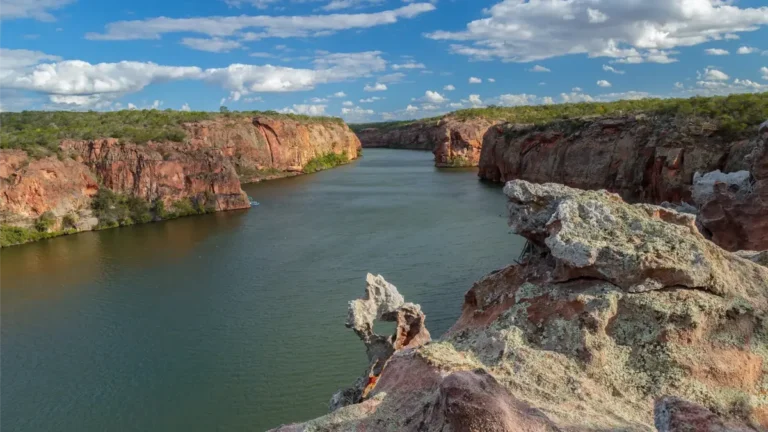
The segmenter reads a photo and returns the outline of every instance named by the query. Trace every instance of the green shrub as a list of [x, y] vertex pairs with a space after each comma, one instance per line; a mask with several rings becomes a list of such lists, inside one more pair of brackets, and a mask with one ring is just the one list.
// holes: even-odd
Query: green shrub
[[73, 233], [78, 232], [74, 229], [67, 229], [62, 231], [46, 232], [41, 232], [36, 229], [30, 229], [19, 227], [0, 225], [0, 247], [4, 247], [26, 243]]
[[56, 223], [56, 219], [55, 215], [51, 212], [47, 211], [38, 218], [35, 223], [35, 229], [39, 232], [44, 233], [48, 232], [51, 228]]
[[304, 166], [303, 171], [306, 173], [312, 173], [348, 163], [349, 159], [347, 152], [345, 150], [342, 154], [332, 153], [328, 153], [312, 159]]
[[137, 223], [145, 223], [153, 220], [153, 216], [148, 203], [144, 200], [138, 197], [122, 195], [106, 188], [100, 188], [96, 195], [92, 201], [92, 206], [95, 216], [99, 219], [98, 229], [130, 225]]
[[192, 202], [189, 198], [185, 198], [174, 202], [172, 205], [173, 210], [172, 213], [172, 217], [181, 217], [190, 215], [197, 214], [197, 211]]
[[76, 228], [77, 223], [79, 219], [77, 215], [73, 213], [68, 213], [70, 214], [65, 215], [63, 219], [62, 220], [62, 224], [63, 228], [72, 228], [72, 229]]

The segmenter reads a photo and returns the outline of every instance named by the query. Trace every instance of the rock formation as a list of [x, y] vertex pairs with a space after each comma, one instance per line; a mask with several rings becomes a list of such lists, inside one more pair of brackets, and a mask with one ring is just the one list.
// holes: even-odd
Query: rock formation
[[732, 139], [718, 132], [716, 125], [705, 120], [658, 116], [637, 115], [620, 117], [600, 117], [557, 121], [542, 126], [511, 124], [504, 124], [491, 129], [485, 137], [479, 167], [479, 178], [496, 182], [521, 179], [539, 183], [553, 182], [583, 189], [606, 189], [619, 194], [627, 201], [653, 203], [691, 201], [690, 188], [695, 172], [705, 173], [719, 169], [725, 172], [731, 172], [749, 169], [744, 159], [754, 146], [746, 139]]
[[349, 159], [357, 159], [360, 142], [344, 123], [333, 121], [300, 122], [289, 118], [222, 116], [214, 119], [183, 125], [188, 138], [183, 142], [150, 142], [144, 145], [125, 143], [113, 138], [89, 140], [63, 140], [60, 144], [60, 156], [33, 159], [22, 150], [0, 150], [0, 225], [30, 228], [42, 214], [51, 214], [55, 219], [53, 230], [61, 229], [66, 216], [77, 221], [76, 231], [92, 230], [99, 221], [92, 217], [91, 200], [101, 186], [124, 195], [138, 197], [148, 202], [163, 201], [166, 206], [180, 200], [198, 200], [205, 196], [206, 205], [218, 211], [250, 208], [250, 203], [240, 183], [298, 174], [311, 159], [331, 153], [346, 154]]
[[417, 121], [406, 125], [388, 129], [368, 128], [357, 133], [364, 147], [371, 147], [418, 150], [431, 150], [435, 156], [435, 165], [439, 167], [469, 167], [478, 165], [484, 135], [492, 125], [499, 123], [480, 118], [462, 120], [450, 115], [439, 119], [429, 119]]
[[701, 206], [699, 221], [706, 231], [716, 243], [729, 250], [768, 250], [768, 129], [763, 129], [759, 138], [754, 141], [751, 153], [744, 158], [748, 170], [746, 178], [739, 178], [722, 181], [709, 185], [705, 183], [697, 185], [699, 190], [704, 190], [703, 196], [698, 198], [697, 203]]
[[[531, 244], [521, 262], [492, 273], [476, 283], [466, 295], [461, 317], [449, 332], [438, 341], [394, 353], [366, 400], [304, 424], [284, 427], [283, 431], [447, 431], [614, 431], [684, 431], [740, 431], [768, 429], [768, 406], [766, 364], [768, 357], [768, 268], [715, 246], [694, 227], [694, 216], [647, 204], [627, 205], [618, 195], [603, 191], [584, 191], [555, 184], [533, 184], [518, 179], [505, 185], [512, 230], [526, 237]], [[702, 427], [685, 429], [685, 422]]]
[[[416, 347], [430, 341], [430, 335], [424, 323], [425, 317], [419, 305], [406, 302], [395, 286], [389, 283], [381, 276], [375, 276], [368, 274], [366, 280], [366, 292], [364, 298], [352, 301], [349, 305], [349, 314], [346, 324], [347, 328], [352, 328], [365, 345], [369, 363], [366, 373], [357, 380], [353, 387], [339, 391], [332, 398], [330, 404], [331, 411], [360, 402], [374, 389], [379, 376], [394, 353], [407, 348]], [[374, 333], [374, 324], [378, 320], [397, 323], [394, 335], [385, 336]]]

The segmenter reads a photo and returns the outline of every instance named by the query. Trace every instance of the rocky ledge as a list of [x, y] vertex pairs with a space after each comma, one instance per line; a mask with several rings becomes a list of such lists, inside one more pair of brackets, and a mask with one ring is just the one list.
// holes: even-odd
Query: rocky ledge
[[[250, 208], [250, 203], [240, 184], [304, 173], [312, 165], [312, 171], [329, 166], [328, 158], [334, 163], [358, 158], [360, 142], [347, 126], [340, 121], [302, 122], [288, 118], [223, 116], [218, 118], [182, 125], [187, 135], [184, 142], [151, 142], [141, 145], [110, 138], [87, 140], [62, 140], [59, 146], [59, 155], [35, 159], [22, 150], [0, 150], [0, 225], [3, 229], [2, 242], [4, 246], [56, 235], [161, 219], [171, 216]], [[94, 201], [100, 190], [111, 191], [109, 208], [129, 203], [124, 211], [114, 211], [115, 216], [101, 221], [94, 210]], [[144, 202], [129, 202], [132, 197]]]
[[[760, 431], [768, 429], [768, 349], [768, 268], [758, 265], [759, 253], [731, 254], [706, 239], [695, 226], [695, 216], [649, 204], [626, 204], [620, 196], [606, 191], [584, 191], [557, 184], [533, 184], [519, 179], [506, 184], [511, 229], [528, 239], [529, 245], [521, 261], [483, 277], [466, 295], [462, 315], [452, 329], [439, 340], [393, 349], [380, 374], [369, 380], [357, 403], [342, 407], [319, 419], [278, 429], [282, 431], [670, 431]], [[399, 299], [382, 310], [378, 301], [368, 302], [352, 308], [366, 310], [364, 324], [377, 310], [380, 316], [391, 313], [403, 302]], [[402, 326], [388, 341], [398, 340]]]

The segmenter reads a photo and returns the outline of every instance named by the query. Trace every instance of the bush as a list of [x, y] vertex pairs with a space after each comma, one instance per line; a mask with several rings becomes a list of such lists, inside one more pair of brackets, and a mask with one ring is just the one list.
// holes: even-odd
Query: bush
[[92, 202], [92, 206], [95, 215], [99, 220], [98, 228], [110, 228], [118, 226], [122, 226], [131, 225], [135, 223], [144, 223], [152, 221], [153, 217], [152, 213], [147, 202], [138, 197], [122, 195], [106, 188], [100, 188]]
[[65, 228], [72, 228], [72, 229], [76, 228], [76, 225], [79, 219], [77, 215], [73, 213], [68, 214], [63, 217], [62, 221], [62, 227]]
[[53, 226], [56, 222], [56, 217], [51, 211], [47, 211], [38, 218], [35, 223], [35, 228], [38, 232], [45, 233], [49, 231]]
[[41, 232], [36, 229], [30, 229], [19, 227], [0, 225], [0, 247], [4, 247], [26, 243], [73, 233], [78, 232], [74, 229], [69, 229], [61, 231], [47, 232]]
[[333, 153], [329, 153], [312, 159], [304, 166], [303, 171], [306, 173], [312, 173], [348, 163], [349, 159], [347, 152], [345, 150], [342, 154]]

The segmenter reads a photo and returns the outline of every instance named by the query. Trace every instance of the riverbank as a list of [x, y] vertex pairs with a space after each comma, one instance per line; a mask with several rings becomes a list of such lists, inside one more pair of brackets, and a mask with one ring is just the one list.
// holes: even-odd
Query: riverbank
[[[2, 247], [72, 233], [156, 221], [209, 212], [248, 209], [251, 203], [240, 185], [329, 169], [357, 158], [360, 150], [359, 140], [340, 119], [285, 115], [274, 113], [238, 114], [182, 113], [152, 111], [114, 113], [3, 113], [3, 148], [0, 152], [0, 193], [4, 198], [0, 203], [0, 239]], [[98, 212], [96, 196], [113, 193], [120, 208]], [[63, 136], [81, 138], [89, 133], [109, 133], [129, 138], [59, 139]], [[55, 121], [64, 126], [52, 131], [41, 126], [45, 121]], [[83, 120], [95, 121], [103, 117], [99, 127], [90, 132]], [[137, 143], [147, 137], [160, 139]]]

